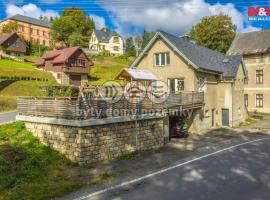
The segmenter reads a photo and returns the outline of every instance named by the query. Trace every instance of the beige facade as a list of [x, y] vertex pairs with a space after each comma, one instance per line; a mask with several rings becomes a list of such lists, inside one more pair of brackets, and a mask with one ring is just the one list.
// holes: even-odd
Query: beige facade
[[18, 32], [17, 33], [22, 36], [23, 36], [25, 40], [30, 41], [35, 41], [39, 43], [41, 45], [49, 46], [51, 45], [50, 38], [50, 28], [36, 25], [33, 24], [20, 21], [18, 21], [11, 19], [7, 19], [7, 20], [0, 22], [0, 30], [2, 26], [7, 24], [11, 22], [17, 22], [19, 26]]
[[244, 56], [245, 65], [246, 65], [248, 73], [248, 81], [245, 85], [246, 105], [247, 103], [248, 110], [252, 112], [256, 111], [258, 112], [269, 113], [270, 111], [270, 78], [269, 80], [268, 76], [270, 73], [270, 53], [263, 53], [265, 54], [255, 55], [248, 55]]
[[[231, 78], [227, 80], [219, 78], [217, 74], [209, 72], [202, 72], [196, 69], [188, 63], [188, 61], [173, 49], [166, 41], [161, 38], [158, 38], [135, 66], [138, 69], [145, 70], [153, 73], [158, 79], [167, 83], [169, 87], [173, 87], [170, 84], [175, 82], [170, 80], [178, 79], [182, 81], [183, 86], [181, 91], [175, 90], [173, 92], [198, 91], [204, 91], [205, 105], [198, 109], [194, 109], [193, 113], [193, 117], [190, 124], [190, 131], [196, 132], [213, 127], [222, 126], [222, 118], [225, 111], [229, 116], [229, 126], [235, 126], [244, 121], [247, 117], [247, 111], [244, 102], [244, 78], [245, 80], [244, 68], [241, 63], [238, 69], [237, 74], [235, 78]], [[160, 66], [155, 66], [155, 53], [168, 53], [170, 61], [168, 65]], [[204, 86], [200, 85], [201, 80], [204, 80]]]

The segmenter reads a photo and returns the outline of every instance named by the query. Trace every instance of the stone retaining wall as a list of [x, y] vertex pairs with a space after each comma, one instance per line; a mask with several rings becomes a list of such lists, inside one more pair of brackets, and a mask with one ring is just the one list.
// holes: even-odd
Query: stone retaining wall
[[141, 150], [156, 149], [162, 147], [164, 144], [164, 127], [163, 118], [156, 118], [154, 119], [147, 119], [139, 120], [136, 125], [136, 121], [131, 121], [105, 124], [101, 125], [94, 125], [81, 127], [61, 125], [40, 123], [36, 122], [25, 122], [26, 128], [42, 141], [41, 142], [59, 151], [64, 154], [70, 159], [77, 162], [82, 165], [85, 164], [90, 164], [109, 159], [113, 159], [137, 150]]

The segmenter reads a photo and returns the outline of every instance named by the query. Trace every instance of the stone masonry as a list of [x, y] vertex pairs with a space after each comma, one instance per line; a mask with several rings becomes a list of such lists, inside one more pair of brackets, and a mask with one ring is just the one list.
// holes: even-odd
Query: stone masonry
[[164, 129], [163, 118], [155, 118], [153, 119], [145, 119], [136, 121], [129, 121], [87, 126], [81, 127], [61, 125], [32, 122], [25, 122], [26, 128], [35, 136], [39, 138], [43, 144], [47, 145], [56, 150], [57, 150], [65, 155], [70, 159], [77, 162], [81, 165], [90, 164], [101, 161], [113, 159], [137, 150], [140, 151], [161, 148], [164, 144]]

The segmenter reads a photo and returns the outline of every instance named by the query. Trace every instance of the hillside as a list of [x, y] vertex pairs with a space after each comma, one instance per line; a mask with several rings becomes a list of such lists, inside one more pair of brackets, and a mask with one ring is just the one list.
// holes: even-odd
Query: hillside
[[5, 111], [12, 110], [16, 110], [16, 100], [18, 96], [40, 96], [41, 92], [40, 86], [51, 84], [56, 84], [56, 83], [53, 77], [50, 73], [41, 71], [39, 70], [30, 63], [25, 63], [7, 60], [2, 59], [0, 62], [0, 112]]
[[[56, 85], [55, 79], [53, 77], [50, 73], [39, 70], [29, 62], [25, 62], [25, 63], [2, 59], [0, 59], [0, 112], [4, 111], [15, 110], [16, 108], [16, 100], [18, 96], [41, 96], [41, 91], [40, 86], [49, 85]], [[89, 85], [99, 85], [103, 83], [108, 80], [113, 80], [116, 75], [124, 68], [129, 66], [129, 61], [116, 57], [103, 57], [101, 58], [93, 58], [94, 64], [91, 69], [89, 77]]]

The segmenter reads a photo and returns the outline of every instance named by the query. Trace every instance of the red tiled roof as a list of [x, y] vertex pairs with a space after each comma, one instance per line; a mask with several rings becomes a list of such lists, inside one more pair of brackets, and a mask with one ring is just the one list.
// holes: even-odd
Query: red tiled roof
[[71, 56], [78, 50], [82, 48], [79, 47], [69, 47], [71, 48], [67, 48], [59, 50], [55, 50], [48, 52], [41, 57], [34, 65], [41, 66], [45, 63], [45, 60], [49, 59], [53, 59], [52, 63], [55, 64], [57, 64], [66, 63]]

